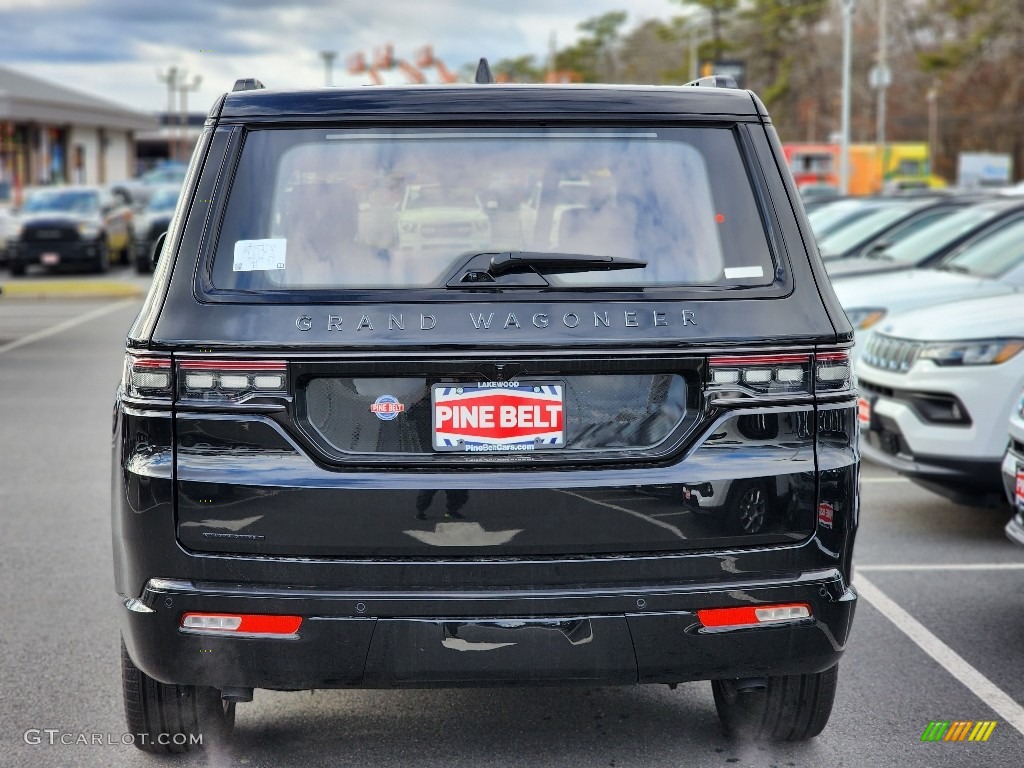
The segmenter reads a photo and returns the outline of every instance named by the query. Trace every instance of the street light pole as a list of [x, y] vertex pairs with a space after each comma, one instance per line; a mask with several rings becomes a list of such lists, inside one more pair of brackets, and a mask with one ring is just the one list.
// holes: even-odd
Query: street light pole
[[172, 141], [172, 115], [174, 112], [174, 97], [178, 82], [179, 72], [177, 66], [171, 66], [168, 70], [166, 74], [157, 74], [158, 79], [167, 85], [168, 95], [168, 104], [166, 118], [166, 123], [168, 150], [168, 160], [176, 160], [176, 142]]
[[842, 40], [843, 44], [842, 59], [842, 81], [840, 147], [840, 192], [844, 195], [848, 194], [849, 188], [850, 103], [850, 90], [852, 51], [852, 18], [855, 8], [856, 0], [841, 0], [842, 12]]
[[325, 87], [331, 87], [333, 84], [332, 80], [333, 70], [333, 63], [338, 53], [334, 51], [321, 51], [320, 55], [324, 61], [325, 69]]
[[180, 98], [180, 106], [179, 123], [181, 130], [181, 141], [182, 149], [181, 153], [183, 160], [188, 150], [187, 131], [187, 123], [188, 119], [187, 104], [187, 98], [188, 92], [198, 90], [202, 79], [200, 75], [195, 75], [190, 85], [183, 82], [178, 87]]
[[887, 0], [879, 0], [878, 58], [877, 67], [878, 72], [877, 81], [877, 112], [876, 140], [879, 145], [884, 156], [886, 138], [886, 104], [887, 88], [890, 84], [891, 76], [889, 72], [887, 60]]

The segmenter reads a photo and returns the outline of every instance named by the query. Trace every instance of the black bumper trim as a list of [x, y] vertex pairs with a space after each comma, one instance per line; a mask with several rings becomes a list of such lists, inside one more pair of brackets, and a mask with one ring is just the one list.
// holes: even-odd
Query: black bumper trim
[[[821, 671], [835, 664], [845, 648], [857, 595], [834, 570], [804, 574], [788, 580], [767, 579], [727, 585], [696, 584], [656, 590], [503, 593], [361, 594], [278, 587], [269, 592], [233, 584], [219, 585], [160, 580], [142, 596], [153, 614], [121, 610], [123, 635], [133, 661], [150, 676], [168, 683], [289, 689], [361, 687], [373, 688], [536, 683], [628, 684], [787, 674]], [[287, 614], [304, 616], [297, 640], [184, 634], [178, 628], [182, 614], [191, 611]], [[704, 632], [695, 614], [700, 608], [797, 601], [811, 604], [813, 619], [790, 624]]]

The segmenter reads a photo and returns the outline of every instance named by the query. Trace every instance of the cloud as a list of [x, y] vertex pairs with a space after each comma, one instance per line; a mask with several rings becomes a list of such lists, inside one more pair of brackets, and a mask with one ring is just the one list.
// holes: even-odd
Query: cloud
[[[345, 74], [345, 58], [359, 50], [369, 54], [376, 48], [392, 42], [396, 55], [411, 59], [416, 49], [428, 43], [452, 71], [485, 55], [492, 61], [531, 53], [542, 61], [546, 57], [552, 33], [561, 47], [575, 41], [579, 22], [612, 10], [628, 9], [630, 25], [651, 17], [666, 18], [682, 13], [682, 6], [672, 0], [381, 0], [310, 0], [299, 5], [285, 0], [173, 0], [169, 2], [114, 0], [0, 0], [0, 63], [145, 110], [165, 110], [167, 95], [155, 74], [175, 65], [203, 78], [199, 92], [189, 95], [189, 106], [206, 108], [239, 77], [258, 77], [270, 87], [319, 87], [323, 82], [322, 50], [339, 52], [334, 67], [334, 85], [362, 84], [366, 77]], [[388, 73], [388, 82], [402, 82], [401, 74]]]

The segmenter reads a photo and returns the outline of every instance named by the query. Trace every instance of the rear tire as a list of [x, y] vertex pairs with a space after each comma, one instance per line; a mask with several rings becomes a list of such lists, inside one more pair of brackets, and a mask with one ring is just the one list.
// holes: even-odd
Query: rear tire
[[121, 644], [122, 684], [126, 721], [129, 733], [133, 734], [135, 746], [144, 751], [161, 754], [186, 752], [201, 745], [222, 744], [228, 740], [233, 729], [235, 716], [235, 703], [222, 702], [218, 689], [198, 686], [165, 684], [153, 679], [140, 670], [132, 661], [122, 639]]
[[93, 269], [96, 273], [103, 274], [110, 270], [110, 254], [109, 247], [105, 239], [98, 245], [99, 252], [93, 264]]
[[12, 276], [24, 276], [26, 272], [26, 266], [23, 264], [15, 264], [11, 263], [9, 267], [9, 271]]
[[739, 692], [731, 680], [712, 680], [713, 694], [718, 715], [729, 733], [742, 739], [760, 741], [800, 741], [812, 738], [820, 734], [829, 720], [834, 700], [838, 676], [838, 665], [819, 673], [780, 676], [767, 678], [767, 690], [759, 692]]

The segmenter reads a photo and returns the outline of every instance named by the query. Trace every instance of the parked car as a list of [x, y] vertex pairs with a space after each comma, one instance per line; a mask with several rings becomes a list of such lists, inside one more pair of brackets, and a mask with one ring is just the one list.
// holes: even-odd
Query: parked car
[[[972, 202], [973, 198], [968, 196], [966, 206], [903, 236], [886, 236], [883, 242], [874, 243], [866, 254], [836, 261], [832, 260], [825, 264], [832, 280], [854, 276], [901, 271], [939, 264], [966, 242], [1019, 216], [1024, 215], [1024, 202], [994, 198], [986, 198]], [[953, 206], [965, 198], [957, 196], [941, 201]]]
[[160, 187], [156, 187], [145, 208], [134, 216], [135, 254], [135, 266], [138, 273], [150, 273], [153, 268], [153, 248], [160, 235], [167, 231], [174, 213], [180, 194], [180, 185], [168, 185]]
[[984, 505], [1004, 502], [1004, 484], [1001, 472], [1007, 443], [1005, 426], [1012, 407], [1017, 406], [1024, 376], [1024, 294], [1018, 292], [941, 304], [896, 316], [870, 336], [856, 366], [860, 396], [859, 420], [864, 430], [863, 456], [906, 476], [922, 486], [962, 504]]
[[819, 243], [833, 233], [869, 218], [878, 217], [893, 219], [913, 207], [933, 198], [935, 196], [907, 197], [900, 195], [880, 195], [868, 197], [847, 197], [834, 203], [814, 208], [807, 214], [813, 231]]
[[845, 226], [839, 226], [817, 242], [827, 269], [835, 262], [861, 257], [884, 250], [887, 246], [948, 216], [981, 199], [954, 196], [922, 199], [908, 198], [899, 203], [882, 207], [868, 215]]
[[139, 175], [132, 179], [121, 181], [110, 186], [112, 191], [123, 196], [135, 211], [142, 211], [148, 204], [151, 197], [159, 188], [167, 186], [175, 186], [179, 188], [184, 182], [187, 166], [182, 163], [168, 161]]
[[[198, 145], [149, 295], [131, 331], [114, 411], [112, 522], [126, 717], [137, 747], [177, 752], [230, 730], [236, 703], [252, 700], [254, 689], [377, 688], [551, 683], [595, 685], [709, 680], [726, 728], [773, 740], [810, 739], [827, 725], [857, 597], [849, 581], [857, 522], [858, 434], [848, 351], [854, 336], [827, 280], [774, 132], [755, 94], [723, 87], [429, 86], [269, 92], [250, 79], [219, 100]], [[689, 527], [640, 511], [664, 485], [760, 479], [787, 513], [758, 531], [704, 525], [677, 504]], [[536, 220], [517, 247], [488, 228], [479, 198], [503, 179], [542, 184]], [[359, 213], [377, 179], [406, 188], [399, 244], [360, 242]], [[563, 180], [604, 178], [611, 193], [562, 212], [556, 246], [546, 249]], [[751, 428], [746, 419], [778, 423], [777, 439]]]
[[[987, 229], [963, 245], [937, 267], [904, 271], [888, 275], [883, 282], [873, 275], [854, 277], [837, 281], [833, 287], [850, 321], [858, 331], [868, 331], [885, 319], [912, 309], [933, 305], [939, 306], [956, 300], [1017, 293], [1024, 285], [1024, 215]], [[864, 347], [865, 335], [859, 333], [854, 358]]]
[[8, 242], [12, 239], [15, 228], [15, 219], [8, 205], [0, 202], [0, 266], [6, 265], [8, 258]]
[[83, 267], [100, 272], [108, 270], [113, 255], [123, 260], [130, 258], [132, 246], [131, 211], [120, 199], [103, 188], [86, 186], [39, 188], [29, 191], [22, 207], [17, 211], [13, 236], [8, 245], [9, 269], [12, 275], [24, 275], [28, 267], [37, 265], [50, 270], [72, 267]]
[[1024, 390], [1022, 390], [1018, 401], [1011, 414], [1009, 430], [1009, 444], [1002, 465], [1002, 472], [1006, 495], [1014, 511], [1014, 515], [1006, 526], [1006, 533], [1009, 538], [1019, 544], [1024, 545]]
[[492, 238], [490, 220], [474, 188], [444, 186], [439, 183], [425, 184], [411, 184], [407, 186], [397, 218], [398, 234], [398, 252], [407, 258], [407, 262], [428, 278], [434, 277], [449, 264], [452, 254], [485, 249]]

